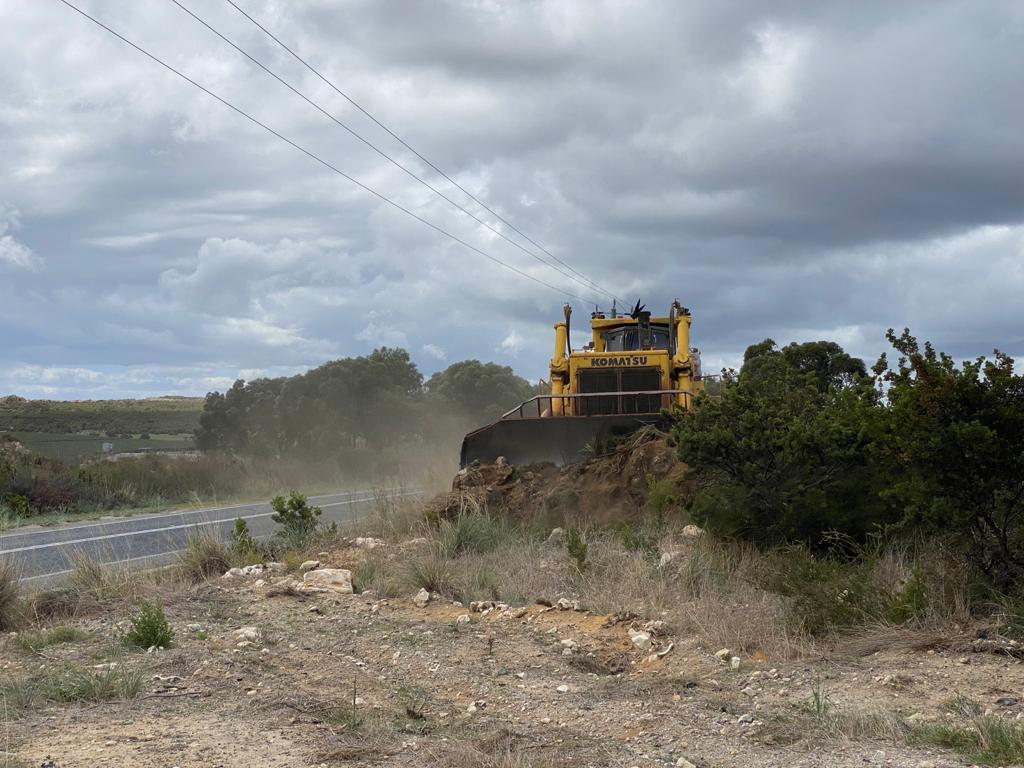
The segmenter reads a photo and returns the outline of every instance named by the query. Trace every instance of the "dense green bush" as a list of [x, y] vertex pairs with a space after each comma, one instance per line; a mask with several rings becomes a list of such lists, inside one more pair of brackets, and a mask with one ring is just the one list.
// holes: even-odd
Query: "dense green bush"
[[167, 620], [162, 606], [147, 601], [143, 601], [137, 614], [133, 615], [130, 620], [130, 627], [123, 640], [128, 645], [147, 649], [152, 647], [169, 648], [173, 644], [174, 632]]
[[[698, 488], [689, 503], [693, 519], [720, 535], [771, 545], [802, 541], [821, 552], [831, 531], [864, 542], [873, 531], [885, 530], [907, 536], [938, 537], [951, 540], [1000, 592], [1014, 592], [1024, 580], [1024, 377], [1015, 374], [1013, 359], [997, 351], [992, 361], [982, 357], [962, 364], [918, 341], [906, 330], [898, 337], [891, 329], [886, 336], [900, 357], [892, 369], [883, 354], [869, 379], [862, 364], [831, 343], [792, 344], [779, 350], [770, 340], [748, 348], [742, 369], [719, 398], [699, 398], [695, 412], [678, 415], [671, 435]], [[907, 594], [901, 607], [893, 607], [894, 618], [912, 614], [921, 595]]]
[[681, 458], [700, 481], [690, 513], [698, 523], [723, 536], [751, 539], [765, 545], [791, 541], [819, 542], [824, 531], [835, 530], [862, 538], [878, 524], [890, 521], [891, 512], [877, 496], [878, 482], [868, 451], [871, 418], [878, 399], [863, 371], [863, 364], [849, 357], [836, 345], [821, 342], [778, 349], [770, 340], [747, 349], [742, 370], [720, 399], [699, 399], [695, 412], [679, 417], [672, 434]]
[[271, 519], [281, 527], [274, 535], [288, 549], [300, 549], [306, 546], [317, 531], [322, 510], [318, 507], [310, 506], [305, 495], [292, 490], [288, 498], [277, 496], [271, 500], [271, 505], [275, 512]]

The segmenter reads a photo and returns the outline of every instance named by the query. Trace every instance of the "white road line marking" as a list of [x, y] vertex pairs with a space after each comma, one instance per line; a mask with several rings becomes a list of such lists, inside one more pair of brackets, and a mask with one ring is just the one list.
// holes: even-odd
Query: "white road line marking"
[[[27, 536], [38, 535], [53, 532], [121, 524], [137, 520], [154, 520], [182, 514], [200, 514], [251, 507], [262, 506], [268, 502], [257, 501], [253, 502], [220, 507], [197, 509], [183, 509], [159, 513], [140, 513], [136, 515], [129, 514], [117, 516], [112, 519], [52, 527], [40, 527], [35, 530], [0, 534], [0, 539], [6, 540], [16, 536]], [[334, 493], [308, 497], [309, 501], [351, 494], [371, 494], [375, 492], [371, 490], [342, 491]]]
[[[225, 518], [215, 520], [199, 521], [169, 526], [108, 534], [70, 540], [31, 545], [10, 549], [0, 550], [0, 555], [6, 555], [20, 552], [74, 545], [97, 541], [128, 537], [146, 534], [153, 534], [176, 530], [228, 523], [232, 522], [233, 518]], [[373, 500], [369, 498], [365, 498], [320, 505], [322, 507], [342, 506]], [[270, 516], [276, 513], [272, 511], [251, 515], [242, 516], [248, 520]]]

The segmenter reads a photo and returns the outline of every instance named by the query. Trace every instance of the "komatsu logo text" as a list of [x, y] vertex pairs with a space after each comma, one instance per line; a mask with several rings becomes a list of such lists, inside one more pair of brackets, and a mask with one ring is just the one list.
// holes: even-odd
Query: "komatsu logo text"
[[624, 356], [614, 357], [590, 358], [590, 363], [591, 367], [617, 367], [640, 366], [646, 365], [648, 361], [648, 355], [628, 355]]

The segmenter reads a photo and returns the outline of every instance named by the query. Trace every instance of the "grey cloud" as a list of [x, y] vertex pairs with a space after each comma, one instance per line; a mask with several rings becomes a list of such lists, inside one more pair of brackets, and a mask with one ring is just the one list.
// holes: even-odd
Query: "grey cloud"
[[[512, 4], [457, 0], [428, 4], [370, 0], [288, 3], [252, 0], [249, 8], [371, 110], [540, 243], [626, 300], [664, 308], [677, 295], [695, 311], [694, 337], [712, 366], [736, 363], [749, 342], [831, 336], [868, 358], [881, 351], [885, 327], [908, 325], [960, 357], [986, 353], [994, 346], [1023, 355], [1024, 217], [1024, 105], [1018, 95], [1024, 55], [1024, 9], [1015, 2], [711, 2], [554, 0]], [[480, 258], [364, 194], [53, 3], [0, 2], [0, 148], [0, 200], [20, 211], [20, 225], [0, 224], [0, 329], [9, 341], [0, 352], [0, 386], [59, 393], [201, 391], [247, 370], [292, 371], [385, 343], [405, 343], [427, 373], [464, 356], [498, 360], [533, 378], [543, 376], [562, 296]], [[267, 78], [167, 2], [114, 4], [82, 0], [87, 9], [342, 168], [460, 236], [536, 277], [588, 298], [574, 303], [583, 318], [596, 296], [475, 226]], [[186, 3], [369, 137], [421, 172], [428, 170], [223, 3]]]

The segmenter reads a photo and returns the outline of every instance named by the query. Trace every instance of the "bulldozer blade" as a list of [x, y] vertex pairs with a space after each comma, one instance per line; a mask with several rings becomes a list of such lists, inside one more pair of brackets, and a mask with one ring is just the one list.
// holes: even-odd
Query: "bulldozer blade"
[[574, 463], [587, 457], [588, 446], [600, 446], [611, 439], [627, 435], [646, 425], [664, 426], [664, 419], [657, 414], [617, 415], [573, 416], [524, 419], [504, 419], [467, 434], [463, 440], [460, 457], [460, 467], [466, 467], [475, 462], [494, 463], [500, 455], [512, 464], [527, 464], [549, 462], [559, 465]]

